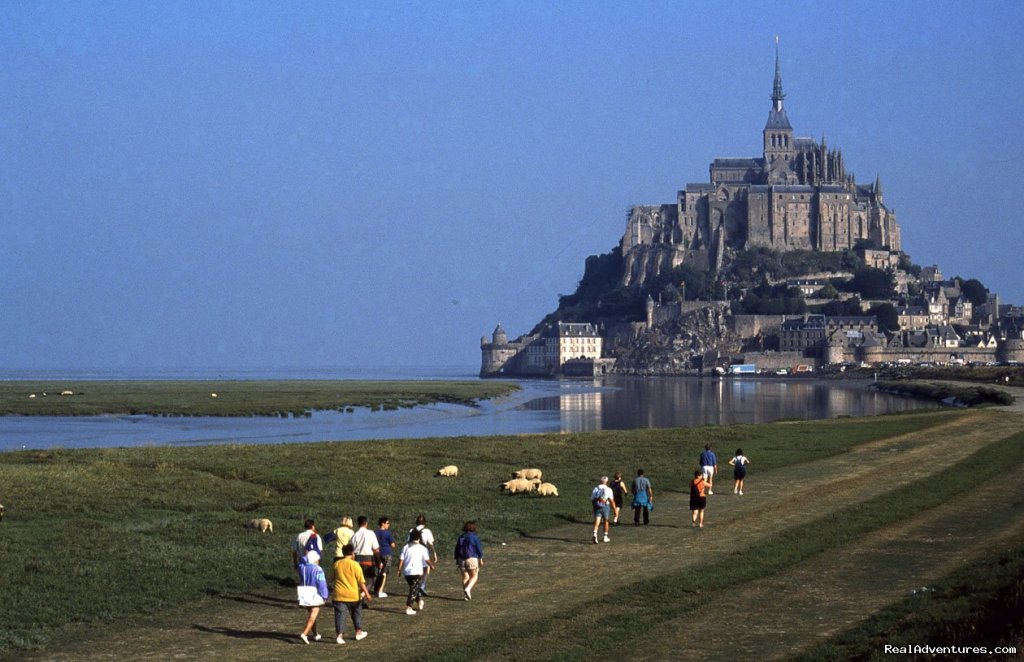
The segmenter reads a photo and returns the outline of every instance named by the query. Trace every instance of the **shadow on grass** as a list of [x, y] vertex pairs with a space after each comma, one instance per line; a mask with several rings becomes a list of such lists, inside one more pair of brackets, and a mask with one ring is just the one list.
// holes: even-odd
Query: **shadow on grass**
[[406, 616], [406, 606], [403, 598], [400, 603], [392, 607], [381, 607], [377, 601], [374, 601], [369, 610], [364, 610], [364, 612], [369, 611], [376, 613]]
[[540, 535], [517, 529], [516, 531], [522, 538], [534, 540], [547, 540], [581, 545], [592, 544], [589, 530], [585, 536], [579, 537], [565, 537], [545, 535]]
[[296, 602], [294, 600], [252, 593], [233, 594], [219, 593], [215, 596], [220, 599], [251, 604], [274, 607], [282, 609], [290, 609], [296, 606]]
[[301, 643], [297, 636], [278, 632], [251, 630], [244, 630], [222, 627], [209, 627], [201, 625], [193, 624], [192, 628], [197, 631], [243, 639], [268, 639], [294, 643]]
[[636, 525], [631, 521], [621, 521], [617, 526], [613, 525], [612, 528], [613, 531], [617, 529], [624, 532], [630, 529], [647, 527], [648, 528], [680, 528], [677, 524], [660, 523], [652, 520], [649, 524]]
[[284, 587], [291, 588], [297, 587], [297, 582], [294, 576], [281, 577], [273, 574], [265, 573], [263, 575], [263, 579], [274, 582]]

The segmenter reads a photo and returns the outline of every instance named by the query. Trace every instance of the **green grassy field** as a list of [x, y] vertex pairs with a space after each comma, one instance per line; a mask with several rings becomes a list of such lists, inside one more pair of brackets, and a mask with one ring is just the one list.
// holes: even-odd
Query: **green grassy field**
[[[5, 588], [0, 607], [0, 656], [44, 650], [81, 633], [114, 632], [209, 598], [235, 591], [275, 591], [290, 582], [288, 542], [306, 517], [316, 518], [326, 530], [343, 515], [389, 516], [403, 532], [420, 512], [427, 513], [432, 530], [452, 539], [465, 519], [479, 520], [486, 545], [589, 519], [585, 496], [597, 477], [620, 468], [628, 477], [637, 465], [658, 478], [659, 492], [683, 494], [689, 473], [702, 444], [712, 442], [723, 457], [741, 445], [759, 472], [828, 460], [864, 443], [925, 430], [964, 415], [955, 411], [798, 423], [571, 434], [254, 446], [226, 446], [20, 452], [0, 455], [0, 499], [8, 509], [0, 527], [0, 584]], [[933, 478], [927, 489], [907, 488], [907, 498], [859, 506], [791, 531], [727, 561], [752, 577], [773, 572], [779, 557], [798, 561], [885, 523], [868, 515], [881, 509], [895, 517], [915, 513], [964, 489], [954, 473]], [[516, 468], [539, 465], [567, 499], [501, 496], [496, 486]], [[670, 593], [656, 604], [664, 617], [686, 610], [693, 579], [681, 576], [634, 589]], [[278, 533], [262, 535], [241, 528], [250, 517], [271, 517]], [[456, 479], [435, 478], [434, 473], [445, 464], [458, 464], [463, 475]], [[466, 643], [465, 658], [494, 651], [490, 643]], [[589, 640], [586, 631], [573, 630], [567, 647]], [[536, 621], [518, 625], [525, 637], [535, 635]], [[993, 452], [1004, 453], [1021, 445], [1008, 442]], [[734, 576], [723, 565], [718, 581]]]
[[84, 416], [103, 414], [143, 414], [177, 416], [302, 416], [316, 410], [349, 411], [353, 408], [390, 409], [436, 403], [473, 405], [482, 400], [507, 395], [519, 389], [515, 383], [496, 381], [386, 381], [354, 380], [138, 381], [89, 381], [56, 380], [52, 381], [0, 381], [0, 415]]

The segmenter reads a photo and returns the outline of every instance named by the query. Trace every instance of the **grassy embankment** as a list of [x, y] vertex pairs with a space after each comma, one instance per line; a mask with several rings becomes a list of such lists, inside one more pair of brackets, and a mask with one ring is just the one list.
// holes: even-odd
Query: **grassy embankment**
[[[483, 636], [465, 641], [429, 659], [448, 660], [500, 659], [512, 655], [558, 650], [557, 659], [585, 659], [594, 649], [628, 656], [631, 646], [622, 642], [640, 641], [698, 613], [710, 596], [727, 595], [752, 582], [801, 565], [819, 555], [838, 550], [866, 536], [908, 520], [976, 488], [979, 483], [1019, 469], [1024, 461], [1024, 430], [986, 446], [944, 470], [789, 529], [759, 543], [701, 565], [699, 572], [688, 569], [632, 583], [623, 602], [612, 602], [605, 595], [575, 606], [571, 622], [549, 619], [529, 619], [505, 629], [501, 638]], [[1024, 578], [1024, 547], [1019, 545], [1009, 554], [987, 561], [1000, 569], [980, 585], [985, 587], [969, 598], [963, 598], [964, 588], [954, 578], [946, 582], [961, 599], [951, 599], [949, 589], [934, 593], [932, 601], [904, 601], [864, 624], [807, 653], [807, 659], [850, 659], [857, 654], [876, 654], [884, 643], [948, 642], [949, 633], [967, 634], [973, 644], [979, 641], [977, 632], [964, 632], [979, 616], [978, 608], [988, 607], [987, 624], [998, 636], [986, 641], [990, 645], [1013, 643], [1022, 634], [1018, 623], [1015, 633], [1007, 630], [1021, 608], [1018, 594], [1015, 612], [1000, 611], [998, 600], [1019, 590]], [[737, 605], [738, 627], [742, 628], [743, 614], [751, 609], [774, 609], [771, 605]], [[978, 579], [978, 567], [961, 570], [963, 576]]]
[[1005, 391], [995, 387], [910, 380], [901, 380], [897, 381], [880, 381], [873, 384], [873, 388], [890, 393], [934, 400], [941, 402], [952, 403], [972, 407], [988, 405], [1011, 405], [1014, 401], [1014, 397]]
[[[317, 410], [351, 411], [355, 406], [386, 410], [435, 403], [473, 405], [481, 400], [507, 395], [520, 387], [512, 383], [497, 381], [382, 381], [360, 380], [130, 381], [78, 381], [53, 380], [49, 381], [0, 381], [0, 415], [84, 416], [104, 414], [141, 414], [179, 416], [302, 416]], [[59, 395], [69, 390], [73, 395]]]
[[[0, 540], [0, 623], [0, 656], [41, 649], [88, 632], [91, 637], [151, 621], [169, 611], [237, 590], [276, 590], [289, 582], [287, 541], [306, 515], [330, 526], [342, 515], [390, 515], [400, 531], [421, 511], [427, 511], [432, 529], [452, 535], [466, 518], [481, 521], [486, 544], [589, 518], [585, 502], [570, 495], [587, 494], [595, 476], [641, 464], [666, 485], [684, 485], [689, 465], [678, 458], [694, 456], [707, 440], [724, 449], [741, 444], [763, 472], [840, 455], [862, 443], [928, 428], [962, 415], [946, 412], [835, 421], [515, 437], [440, 439], [298, 445], [45, 451], [4, 454], [0, 470], [1, 497], [8, 510]], [[607, 637], [642, 632], [693, 607], [693, 592], [769, 574], [882, 525], [934, 505], [964, 489], [961, 466], [886, 496], [788, 531], [715, 564], [696, 579], [684, 573], [635, 584], [630, 590], [650, 597], [651, 607], [623, 612], [610, 622], [583, 619], [559, 640], [569, 652], [590, 644], [595, 632], [608, 632]], [[495, 486], [514, 468], [539, 464], [569, 499], [522, 498], [514, 508]], [[462, 649], [445, 654], [467, 657], [513, 651], [520, 640], [544, 634], [547, 624], [526, 619], [497, 644], [492, 637], [466, 641]], [[1009, 462], [1019, 465], [1022, 443], [998, 442], [970, 460], [971, 466], [1007, 468]], [[242, 529], [242, 522], [255, 516], [272, 518], [278, 533], [264, 536]], [[432, 477], [438, 466], [457, 463], [465, 475], [454, 481]]]
[[986, 646], [991, 649], [1000, 646], [1019, 646], [1024, 636], [1024, 545], [1015, 549], [986, 554], [983, 558], [949, 575], [940, 581], [885, 609], [827, 643], [813, 648], [797, 658], [802, 662], [813, 662], [817, 660], [862, 660], [891, 658], [883, 654], [885, 644], [900, 647], [906, 647], [939, 641], [944, 646]]

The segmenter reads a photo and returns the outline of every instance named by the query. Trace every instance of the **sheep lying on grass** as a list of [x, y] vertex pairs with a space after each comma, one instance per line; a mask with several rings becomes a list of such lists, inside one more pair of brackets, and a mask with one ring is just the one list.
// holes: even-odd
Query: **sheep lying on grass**
[[539, 480], [535, 481], [520, 478], [516, 478], [511, 480], [501, 483], [500, 489], [503, 491], [507, 491], [511, 494], [522, 493], [528, 493], [534, 490], [539, 483]]
[[530, 480], [543, 478], [541, 469], [535, 468], [523, 468], [513, 473], [513, 478], [521, 478]]
[[545, 482], [547, 483], [543, 483], [537, 487], [537, 491], [540, 496], [559, 496], [558, 493], [557, 488], [554, 484]]
[[273, 533], [273, 526], [271, 520], [266, 518], [255, 518], [250, 520], [245, 524], [245, 528], [250, 529], [257, 530], [262, 533]]
[[454, 465], [449, 465], [439, 469], [436, 475], [444, 477], [457, 477], [459, 473], [458, 467]]

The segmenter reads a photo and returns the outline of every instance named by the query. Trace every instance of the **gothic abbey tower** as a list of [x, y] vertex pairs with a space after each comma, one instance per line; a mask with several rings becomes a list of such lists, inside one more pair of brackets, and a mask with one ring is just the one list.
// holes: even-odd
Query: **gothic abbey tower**
[[859, 240], [871, 241], [876, 248], [900, 251], [900, 231], [893, 211], [885, 206], [879, 177], [873, 184], [859, 185], [845, 167], [842, 153], [807, 137], [795, 137], [785, 109], [779, 57], [776, 49], [772, 103], [762, 136], [763, 156], [748, 158], [716, 158], [710, 165], [710, 183], [688, 184], [678, 192], [675, 204], [632, 207], [621, 244], [625, 266], [623, 284], [637, 284], [686, 262], [703, 269], [719, 269], [727, 251], [761, 247], [782, 251], [797, 250], [838, 251], [853, 248]]

